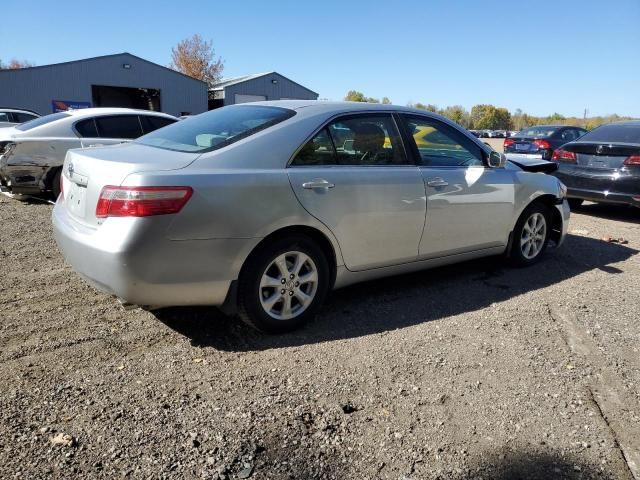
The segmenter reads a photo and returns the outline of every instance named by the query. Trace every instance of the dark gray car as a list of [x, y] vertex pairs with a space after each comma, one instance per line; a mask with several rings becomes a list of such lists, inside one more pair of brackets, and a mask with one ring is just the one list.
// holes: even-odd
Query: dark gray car
[[578, 206], [585, 200], [610, 203], [617, 203], [640, 206], [640, 121], [625, 121], [604, 125], [586, 134], [576, 141], [570, 142], [554, 152], [552, 159], [558, 163], [559, 169], [553, 174], [567, 186], [570, 205], [574, 207]]

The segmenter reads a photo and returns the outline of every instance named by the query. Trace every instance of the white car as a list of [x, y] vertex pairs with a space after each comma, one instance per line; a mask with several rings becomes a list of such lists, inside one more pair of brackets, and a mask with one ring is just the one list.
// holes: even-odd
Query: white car
[[21, 109], [0, 107], [0, 128], [14, 126], [40, 117], [40, 115], [35, 112], [28, 110]]
[[60, 174], [66, 153], [70, 149], [124, 143], [177, 121], [173, 116], [158, 112], [120, 108], [90, 108], [50, 114], [13, 127], [0, 129], [0, 191], [17, 195], [26, 195], [52, 192], [54, 197], [58, 197], [60, 186]]

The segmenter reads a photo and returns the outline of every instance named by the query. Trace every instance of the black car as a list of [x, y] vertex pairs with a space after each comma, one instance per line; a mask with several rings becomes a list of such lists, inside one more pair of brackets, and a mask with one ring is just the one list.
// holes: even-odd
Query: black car
[[575, 208], [585, 200], [600, 202], [626, 204], [640, 207], [640, 121], [622, 121], [601, 126], [584, 135], [578, 140], [567, 144], [555, 151], [552, 160], [558, 163], [559, 168], [553, 174], [569, 188], [567, 194], [570, 205]]
[[518, 156], [529, 158], [535, 157], [550, 160], [555, 150], [561, 146], [580, 137], [585, 134], [587, 130], [577, 127], [558, 125], [540, 125], [523, 129], [515, 135], [505, 140], [503, 145], [504, 151], [508, 158], [513, 158], [517, 159]]

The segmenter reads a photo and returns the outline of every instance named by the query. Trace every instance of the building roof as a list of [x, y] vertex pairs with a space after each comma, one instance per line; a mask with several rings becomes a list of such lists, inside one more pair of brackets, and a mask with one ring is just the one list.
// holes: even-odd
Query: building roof
[[210, 89], [210, 91], [220, 91], [227, 87], [252, 80], [262, 77], [270, 75], [277, 75], [298, 86], [318, 96], [318, 93], [302, 85], [275, 71], [268, 72], [223, 78], [218, 82], [213, 85]]
[[169, 71], [175, 74], [177, 74], [194, 81], [202, 83], [207, 83], [182, 73], [178, 71], [156, 63], [150, 61], [127, 52], [122, 52], [113, 54], [99, 56], [57, 63], [38, 66], [27, 67], [16, 69], [1, 69], [0, 74], [3, 74], [17, 72], [28, 70], [32, 70], [48, 68], [63, 65], [99, 60], [113, 57], [124, 56], [135, 58], [135, 59]]

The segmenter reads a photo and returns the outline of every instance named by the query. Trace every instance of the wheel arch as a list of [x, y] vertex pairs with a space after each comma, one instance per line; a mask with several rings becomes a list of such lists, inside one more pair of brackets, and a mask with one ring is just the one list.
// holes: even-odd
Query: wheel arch
[[331, 290], [335, 283], [338, 265], [341, 264], [339, 248], [325, 232], [313, 226], [305, 225], [293, 225], [280, 228], [270, 233], [257, 243], [246, 256], [238, 273], [238, 279], [233, 281], [226, 299], [222, 307], [223, 312], [230, 314], [235, 314], [238, 306], [238, 280], [243, 273], [249, 261], [263, 249], [267, 245], [277, 239], [293, 235], [303, 235], [315, 241], [325, 254], [329, 265], [330, 276], [329, 283], [329, 289]]
[[515, 227], [525, 211], [531, 206], [535, 204], [541, 204], [548, 208], [551, 218], [551, 226], [550, 239], [554, 241], [557, 245], [559, 243], [562, 236], [563, 219], [561, 214], [557, 208], [555, 208], [558, 200], [556, 196], [552, 194], [542, 194], [532, 199], [519, 211], [510, 233], [506, 254], [509, 255], [513, 244], [513, 232]]

